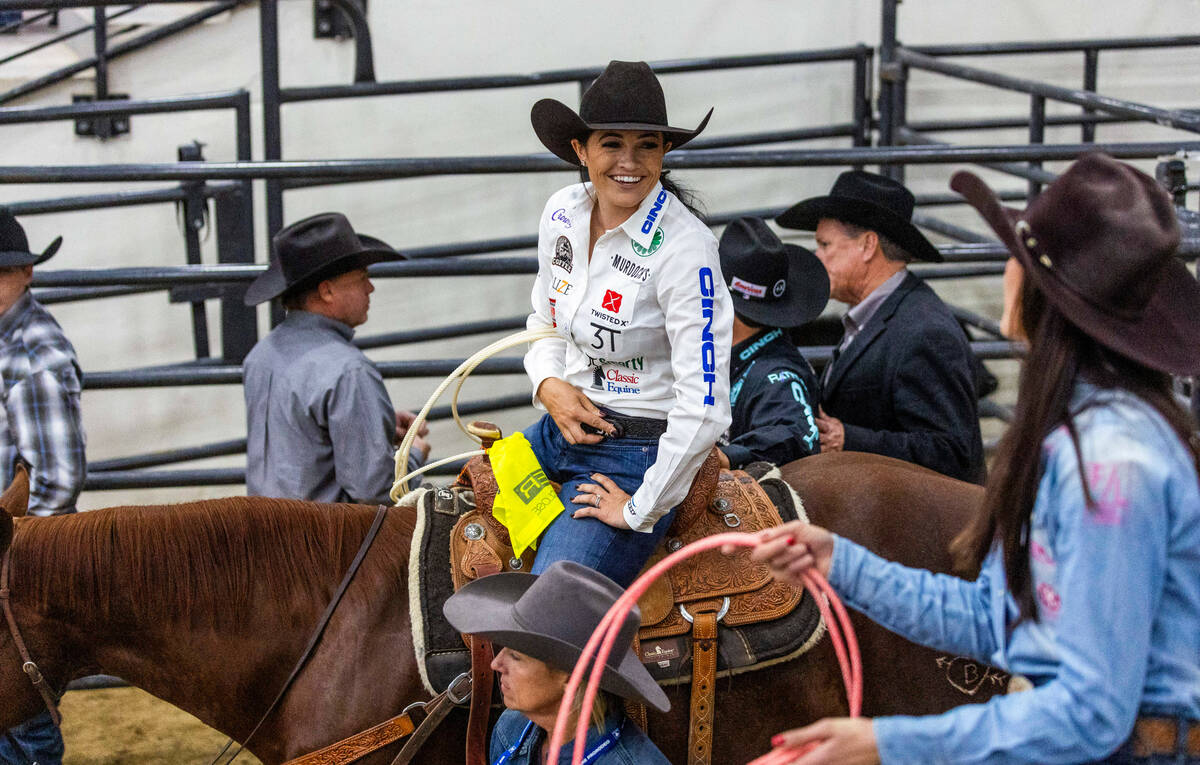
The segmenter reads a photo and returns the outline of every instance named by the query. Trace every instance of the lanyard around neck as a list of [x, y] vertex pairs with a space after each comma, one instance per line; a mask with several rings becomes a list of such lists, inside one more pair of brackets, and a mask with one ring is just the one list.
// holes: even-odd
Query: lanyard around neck
[[[586, 753], [581, 765], [589, 765], [610, 749], [621, 737], [623, 722], [611, 730], [591, 749]], [[493, 765], [506, 765], [515, 753], [526, 741], [533, 732], [535, 725], [532, 721], [527, 723], [518, 740], [496, 759]]]

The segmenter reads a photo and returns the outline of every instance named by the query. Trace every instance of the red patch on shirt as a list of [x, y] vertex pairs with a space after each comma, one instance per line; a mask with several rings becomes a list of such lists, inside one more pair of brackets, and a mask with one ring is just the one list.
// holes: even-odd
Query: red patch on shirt
[[1047, 549], [1036, 541], [1031, 541], [1030, 546], [1031, 555], [1035, 560], [1048, 565], [1055, 565], [1055, 561]]
[[619, 314], [623, 297], [621, 294], [612, 290], [607, 290], [602, 301], [602, 309]]
[[1096, 505], [1093, 512], [1088, 513], [1088, 517], [1097, 523], [1104, 525], [1116, 525], [1120, 522], [1129, 505], [1128, 499], [1125, 492], [1126, 474], [1123, 463], [1089, 462], [1086, 467], [1088, 486]]

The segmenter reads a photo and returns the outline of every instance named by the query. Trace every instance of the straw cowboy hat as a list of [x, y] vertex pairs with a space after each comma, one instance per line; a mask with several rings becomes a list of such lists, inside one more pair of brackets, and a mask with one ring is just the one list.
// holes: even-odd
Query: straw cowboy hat
[[[572, 561], [559, 561], [552, 564], [540, 575], [512, 572], [495, 574], [469, 582], [444, 603], [444, 613], [451, 625], [464, 633], [480, 636], [534, 658], [563, 671], [571, 672], [592, 633], [623, 591], [616, 583], [594, 570]], [[670, 704], [665, 694], [630, 649], [640, 624], [640, 612], [635, 608], [625, 620], [602, 676], [600, 687], [621, 697], [641, 701], [661, 712], [669, 711]]]
[[531, 109], [531, 122], [538, 137], [552, 153], [578, 167], [580, 162], [571, 144], [572, 139], [585, 140], [590, 132], [596, 130], [632, 130], [662, 132], [664, 143], [670, 143], [673, 150], [679, 148], [702, 132], [712, 114], [711, 108], [697, 127], [692, 130], [668, 126], [664, 93], [657, 78], [645, 62], [612, 61], [582, 96], [578, 113], [555, 99], [541, 99]]
[[404, 256], [382, 241], [365, 235], [356, 234], [347, 218], [339, 213], [321, 213], [291, 224], [278, 232], [273, 239], [272, 255], [268, 269], [249, 285], [244, 298], [246, 305], [255, 305], [280, 296], [289, 289], [321, 273], [327, 278], [377, 262], [403, 260]]
[[1174, 374], [1200, 374], [1200, 285], [1175, 254], [1181, 236], [1170, 196], [1149, 176], [1098, 151], [1084, 155], [1022, 211], [1003, 206], [993, 191], [976, 175], [962, 170], [953, 176], [950, 186], [976, 208], [1046, 297], [1073, 324], [1101, 344], [1151, 368]]
[[883, 235], [917, 259], [933, 262], [943, 262], [943, 257], [911, 221], [915, 203], [913, 194], [900, 183], [888, 177], [863, 171], [846, 171], [839, 175], [828, 195], [804, 200], [793, 206], [776, 218], [776, 223], [785, 228], [815, 231], [820, 219], [832, 219], [860, 226]]
[[0, 267], [15, 267], [40, 264], [53, 256], [62, 245], [62, 237], [58, 236], [40, 253], [31, 252], [25, 231], [8, 208], [0, 208]]
[[718, 241], [721, 269], [732, 298], [735, 312], [762, 326], [786, 328], [797, 327], [820, 315], [829, 299], [830, 283], [826, 269], [811, 251], [795, 245], [783, 243], [761, 218], [744, 217], [731, 221]]

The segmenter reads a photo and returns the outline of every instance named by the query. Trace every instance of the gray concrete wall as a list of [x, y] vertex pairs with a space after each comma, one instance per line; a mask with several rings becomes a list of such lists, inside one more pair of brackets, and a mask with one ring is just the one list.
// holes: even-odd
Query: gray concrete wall
[[[880, 18], [877, 0], [694, 2], [671, 8], [629, 0], [601, 3], [467, 2], [448, 3], [372, 0], [370, 10], [379, 80], [528, 72], [606, 63], [611, 58], [659, 60], [878, 44]], [[541, 96], [577, 103], [574, 85], [296, 104], [284, 108], [284, 157], [294, 159], [483, 155], [543, 151], [527, 123], [529, 106]], [[574, 178], [564, 172], [388, 181], [291, 192], [286, 196], [286, 221], [327, 209], [344, 210], [359, 229], [404, 247], [532, 233], [545, 197]], [[1200, 31], [1198, 0], [985, 3], [972, 0], [912, 0], [900, 8], [900, 38], [910, 44], [1186, 34]], [[673, 123], [694, 125], [711, 105], [716, 107], [708, 136], [847, 121], [852, 111], [848, 63], [669, 75], [663, 79]], [[168, 390], [90, 391], [83, 397], [91, 460], [241, 437], [245, 429], [240, 387], [218, 386]], [[260, 158], [258, 10], [249, 6], [110, 66], [110, 90], [143, 98], [247, 87], [255, 101], [255, 157]], [[0, 128], [0, 164], [85, 164], [174, 161], [176, 145], [199, 138], [210, 160], [232, 160], [235, 148], [231, 113], [134, 117], [132, 135], [103, 143], [74, 137], [70, 123]], [[191, 357], [190, 310], [158, 294], [60, 306], [54, 311], [76, 344], [85, 370], [105, 370], [183, 361]], [[24, 221], [35, 246], [62, 232], [67, 242], [49, 268], [183, 264], [184, 252], [175, 212], [170, 205], [33, 217]], [[527, 309], [530, 277], [389, 280], [378, 282], [367, 333], [521, 314]], [[1200, 51], [1163, 50], [1102, 55], [1099, 88], [1109, 95], [1178, 108], [1194, 106]], [[713, 212], [785, 204], [825, 191], [838, 171], [829, 169], [687, 171], [679, 174]], [[296, 0], [279, 4], [284, 86], [349, 82], [353, 72], [353, 43], [312, 39], [312, 2]], [[911, 82], [909, 119], [1026, 114], [1028, 99], [919, 72]], [[1069, 86], [1081, 82], [1082, 55], [977, 59], [979, 65]], [[180, 500], [235, 493], [240, 487], [86, 494], [80, 506]], [[498, 335], [387, 349], [370, 354], [380, 360], [464, 356]], [[0, 186], [0, 202], [152, 186], [148, 184]], [[976, 279], [953, 288], [953, 299], [998, 316], [999, 279]], [[1181, 133], [1149, 125], [1100, 127], [1103, 140], [1179, 139]], [[524, 391], [524, 377], [477, 378], [467, 384], [465, 399]], [[389, 381], [396, 405], [417, 409], [437, 380]], [[911, 168], [909, 178], [915, 191], [944, 191], [952, 167]], [[92, 86], [81, 78], [24, 100], [30, 104], [61, 104]], [[435, 454], [444, 456], [470, 446], [448, 423], [434, 428]], [[1023, 142], [1021, 130], [983, 135], [954, 134], [948, 139], [978, 143]], [[532, 409], [498, 416], [507, 432], [531, 420]], [[0, 85], [12, 86], [31, 71], [0, 68]], [[265, 260], [261, 196], [258, 203], [259, 260]], [[980, 226], [965, 210], [946, 214], [963, 225]], [[1050, 141], [1076, 141], [1072, 130], [1049, 132]], [[209, 312], [215, 343], [219, 338], [215, 305]], [[211, 237], [204, 243], [206, 261], [216, 261]], [[812, 147], [848, 145], [842, 140], [809, 143]], [[998, 178], [1001, 187], [1021, 187], [1023, 182]], [[74, 50], [87, 53], [86, 36]]]

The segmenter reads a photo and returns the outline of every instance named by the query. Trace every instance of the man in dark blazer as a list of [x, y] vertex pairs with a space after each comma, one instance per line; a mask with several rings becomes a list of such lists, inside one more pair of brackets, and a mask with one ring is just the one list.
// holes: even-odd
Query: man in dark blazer
[[962, 480], [982, 482], [985, 471], [971, 352], [965, 333], [933, 290], [905, 267], [911, 260], [942, 261], [940, 253], [911, 222], [915, 198], [902, 184], [880, 175], [857, 170], [840, 174], [829, 195], [801, 201], [776, 219], [782, 227], [816, 231], [817, 255], [830, 275], [831, 297], [851, 306], [842, 321], [845, 331], [822, 378], [822, 409], [818, 418], [822, 451], [860, 451], [881, 454], [912, 462]]

